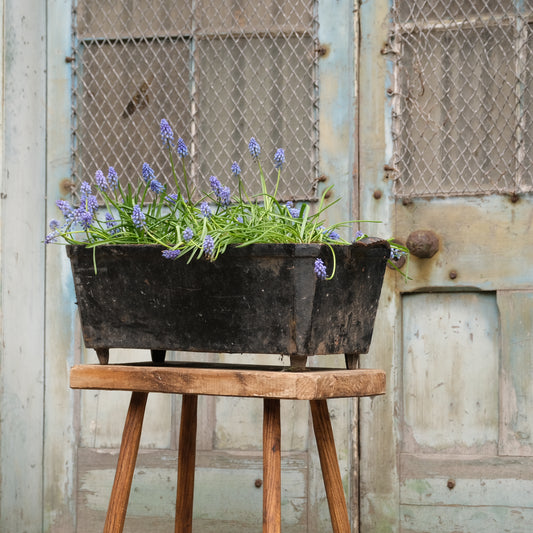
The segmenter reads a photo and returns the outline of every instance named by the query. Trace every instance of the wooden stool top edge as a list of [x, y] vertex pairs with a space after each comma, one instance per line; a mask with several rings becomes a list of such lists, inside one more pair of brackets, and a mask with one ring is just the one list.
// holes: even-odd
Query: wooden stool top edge
[[282, 367], [260, 367], [251, 365], [183, 364], [115, 364], [111, 365], [87, 364], [73, 366], [70, 373], [70, 387], [76, 389], [118, 390], [186, 394], [308, 400], [381, 395], [385, 393], [386, 379], [384, 371], [375, 369], [356, 369], [352, 370], [309, 368], [304, 371], [288, 371]]

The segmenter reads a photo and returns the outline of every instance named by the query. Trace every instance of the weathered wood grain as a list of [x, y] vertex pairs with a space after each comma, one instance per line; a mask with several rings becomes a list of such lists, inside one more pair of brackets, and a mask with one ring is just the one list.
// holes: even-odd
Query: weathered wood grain
[[133, 476], [139, 447], [144, 415], [148, 393], [133, 391], [124, 427], [122, 442], [107, 514], [104, 526], [104, 533], [122, 533], [124, 525]]
[[2, 412], [0, 419], [0, 531], [41, 531], [43, 515], [43, 452], [45, 433], [43, 412], [45, 364], [44, 356], [45, 286], [45, 248], [41, 243], [46, 232], [45, 218], [46, 176], [46, 114], [47, 108], [46, 81], [47, 58], [46, 34], [47, 4], [6, 0], [2, 5], [0, 20], [2, 27], [0, 90], [2, 109], [0, 113], [0, 192], [0, 253], [0, 369], [0, 400]]
[[327, 496], [333, 531], [335, 533], [350, 533], [350, 526], [345, 496], [340, 473], [329, 413], [326, 400], [310, 400], [311, 409], [314, 431], [318, 449], [325, 488]]
[[290, 399], [319, 399], [377, 395], [385, 393], [385, 372], [376, 369], [340, 370], [318, 370], [300, 372], [255, 368], [245, 369], [219, 365], [188, 366], [175, 364], [169, 364], [164, 366], [115, 365], [75, 365], [71, 370], [71, 388], [85, 389], [130, 390], [186, 394], [201, 394], [223, 396], [236, 396]]
[[281, 533], [281, 435], [280, 412], [280, 400], [272, 398], [264, 398], [263, 425], [263, 533]]
[[403, 406], [402, 451], [416, 453], [422, 450], [432, 453], [480, 454], [493, 455], [497, 453], [498, 433], [498, 383], [500, 350], [499, 315], [494, 293], [464, 292], [458, 293], [409, 294], [403, 297], [402, 313], [403, 321], [403, 385], [402, 402]]
[[193, 505], [196, 451], [198, 398], [196, 395], [188, 394], [183, 396], [182, 401], [179, 445], [178, 464], [178, 477], [176, 501], [175, 533], [192, 533]]
[[501, 345], [500, 412], [499, 452], [503, 455], [520, 456], [533, 456], [533, 368], [532, 362], [533, 346], [533, 291], [498, 291], [497, 299], [501, 320]]
[[[262, 451], [254, 453], [247, 450], [205, 452], [198, 450], [196, 460], [194, 518], [194, 531], [213, 533], [256, 533], [261, 530], [262, 502], [262, 487], [256, 487], [256, 480], [263, 480]], [[174, 530], [176, 494], [176, 480], [177, 450], [140, 449], [127, 512], [125, 530], [129, 533], [146, 533], [148, 526], [150, 533], [167, 533]], [[78, 455], [79, 476], [77, 509], [78, 521], [78, 533], [94, 533], [102, 530], [117, 460], [118, 450], [101, 448], [80, 448]], [[282, 533], [301, 533], [308, 530], [307, 453], [288, 453], [284, 450], [281, 461], [283, 474], [282, 489]]]

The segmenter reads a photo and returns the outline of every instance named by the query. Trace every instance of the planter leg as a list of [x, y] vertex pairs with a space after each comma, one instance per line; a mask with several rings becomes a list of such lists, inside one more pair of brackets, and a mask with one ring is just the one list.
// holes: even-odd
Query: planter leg
[[186, 394], [182, 396], [181, 420], [180, 427], [178, 459], [178, 477], [176, 502], [175, 533], [192, 533], [192, 527], [193, 503], [195, 468], [197, 423], [197, 395]]
[[311, 409], [314, 431], [317, 444], [323, 477], [333, 529], [333, 533], [350, 533], [350, 526], [347, 508], [334, 441], [330, 419], [326, 400], [310, 400]]
[[352, 354], [345, 354], [345, 358], [346, 368], [351, 370], [357, 368], [359, 360], [359, 355], [358, 353], [354, 353]]
[[108, 364], [109, 360], [109, 348], [97, 348], [96, 351], [98, 359], [100, 364], [104, 364], [104, 365]]
[[152, 349], [151, 352], [151, 356], [152, 362], [159, 363], [161, 363], [165, 361], [166, 354], [166, 350], [160, 350]]
[[280, 416], [280, 400], [265, 398], [264, 403], [263, 434], [263, 533], [281, 533], [281, 439]]
[[290, 366], [291, 370], [300, 371], [301, 371], [305, 370], [307, 362], [307, 356], [303, 355], [290, 355]]
[[115, 476], [104, 527], [104, 533], [122, 533], [124, 526], [126, 513], [139, 445], [145, 409], [148, 393], [133, 391], [124, 427], [120, 451]]

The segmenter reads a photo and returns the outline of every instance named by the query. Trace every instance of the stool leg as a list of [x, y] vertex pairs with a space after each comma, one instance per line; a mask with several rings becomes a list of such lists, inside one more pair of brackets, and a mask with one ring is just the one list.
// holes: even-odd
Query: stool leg
[[145, 409], [148, 393], [134, 391], [132, 395], [124, 427], [120, 451], [112, 490], [104, 527], [104, 533], [121, 533], [123, 530], [127, 508], [139, 445]]
[[346, 503], [335, 446], [331, 424], [326, 400], [310, 400], [314, 431], [317, 444], [323, 477], [333, 529], [333, 533], [350, 533], [350, 526]]
[[263, 533], [281, 533], [281, 438], [280, 415], [280, 400], [264, 398], [264, 405], [263, 432]]
[[197, 395], [183, 395], [182, 403], [178, 458], [178, 475], [176, 505], [175, 528], [175, 533], [192, 533], [192, 525], [193, 503], [195, 469], [197, 422]]

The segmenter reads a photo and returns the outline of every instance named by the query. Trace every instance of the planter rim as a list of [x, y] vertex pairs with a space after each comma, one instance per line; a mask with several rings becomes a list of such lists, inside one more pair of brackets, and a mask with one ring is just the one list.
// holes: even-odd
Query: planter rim
[[[373, 237], [369, 237], [349, 244], [317, 243], [262, 243], [260, 242], [246, 245], [232, 244], [228, 245], [227, 250], [231, 250], [233, 255], [240, 252], [248, 256], [262, 256], [291, 255], [299, 257], [315, 257], [319, 251], [325, 247], [330, 247], [334, 250], [348, 247], [372, 249], [373, 248], [390, 248], [389, 242], [383, 239]], [[74, 250], [82, 248], [94, 249], [97, 256], [99, 248], [109, 251], [132, 250], [142, 248], [153, 248], [154, 251], [161, 251], [167, 248], [163, 246], [155, 243], [123, 244], [76, 244], [66, 244], [68, 257], [71, 257]], [[177, 260], [190, 257], [188, 253], [182, 257], [178, 257]], [[200, 260], [206, 260], [205, 256], [201, 256]], [[219, 257], [226, 253], [222, 252]]]

